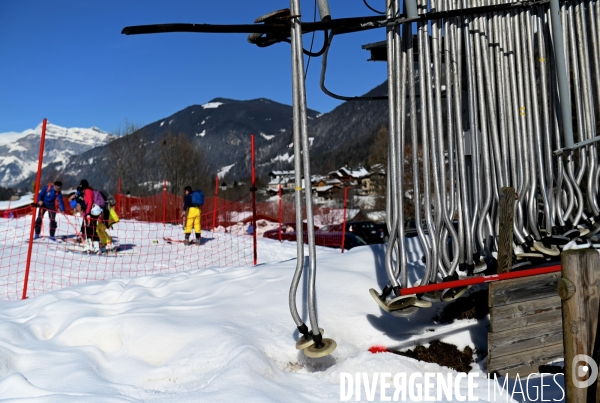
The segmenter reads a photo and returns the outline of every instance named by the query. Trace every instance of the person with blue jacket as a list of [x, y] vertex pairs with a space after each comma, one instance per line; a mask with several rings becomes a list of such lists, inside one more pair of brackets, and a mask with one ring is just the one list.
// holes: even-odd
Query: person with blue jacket
[[184, 197], [184, 202], [182, 216], [185, 222], [184, 233], [185, 236], [184, 245], [190, 245], [194, 242], [189, 240], [193, 228], [195, 233], [196, 241], [196, 245], [201, 245], [201, 205], [195, 203], [194, 205], [191, 186], [186, 186], [184, 189], [185, 196]]
[[58, 200], [60, 210], [63, 214], [65, 209], [61, 191], [62, 186], [62, 182], [58, 181], [46, 185], [40, 192], [38, 198], [38, 205], [40, 208], [40, 213], [39, 213], [35, 223], [35, 232], [34, 239], [38, 239], [40, 235], [43, 217], [46, 211], [48, 211], [50, 222], [50, 239], [54, 241], [55, 239], [55, 233], [57, 228], [56, 217], [56, 201]]

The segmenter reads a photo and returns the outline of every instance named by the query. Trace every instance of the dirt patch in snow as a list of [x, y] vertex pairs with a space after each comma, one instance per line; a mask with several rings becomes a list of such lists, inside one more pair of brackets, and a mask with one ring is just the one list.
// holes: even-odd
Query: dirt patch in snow
[[471, 365], [474, 361], [473, 356], [473, 351], [468, 345], [462, 352], [454, 345], [435, 340], [430, 343], [429, 347], [425, 347], [421, 345], [416, 346], [413, 350], [409, 350], [401, 352], [397, 351], [390, 351], [396, 354], [405, 356], [422, 361], [433, 363], [453, 369], [459, 372], [463, 372], [468, 373], [471, 369]]

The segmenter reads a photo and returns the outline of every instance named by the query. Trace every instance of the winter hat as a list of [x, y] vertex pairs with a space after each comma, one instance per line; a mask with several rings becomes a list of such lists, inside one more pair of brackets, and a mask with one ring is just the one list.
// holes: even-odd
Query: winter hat
[[86, 179], [82, 179], [84, 180], [81, 180], [80, 185], [82, 188], [83, 189], [85, 189], [89, 187], [89, 184], [87, 180]]
[[58, 187], [62, 187], [63, 185], [61, 181], [56, 181], [55, 180], [54, 185]]
[[192, 190], [191, 186], [187, 186], [184, 188], [184, 192], [187, 191], [191, 192]]

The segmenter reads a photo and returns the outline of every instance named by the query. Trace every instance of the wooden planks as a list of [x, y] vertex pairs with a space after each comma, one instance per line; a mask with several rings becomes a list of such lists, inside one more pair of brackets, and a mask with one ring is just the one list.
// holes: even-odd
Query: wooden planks
[[535, 325], [519, 328], [490, 333], [488, 339], [488, 351], [493, 355], [499, 356], [511, 354], [514, 355], [524, 351], [543, 347], [554, 344], [562, 344], [562, 318], [558, 317], [551, 321], [539, 323]]
[[516, 303], [490, 308], [490, 332], [497, 332], [534, 325], [544, 322], [547, 322], [562, 318], [560, 297], [557, 296]]
[[557, 296], [557, 286], [560, 275], [559, 273], [551, 273], [542, 275], [508, 280], [491, 283], [489, 289], [489, 298], [488, 303], [489, 307], [497, 307], [505, 305], [537, 299]]
[[514, 377], [518, 374], [521, 379], [526, 376], [533, 373], [539, 372], [539, 366], [560, 358], [563, 356], [563, 344], [559, 343], [536, 349], [528, 350], [520, 354], [514, 355], [506, 355], [498, 357], [488, 356], [488, 374], [498, 373], [499, 376], [505, 376]]
[[490, 332], [488, 336], [488, 374], [496, 373], [501, 376], [507, 375], [513, 377], [518, 373], [520, 377], [525, 377], [531, 373], [539, 372], [539, 366], [563, 357], [563, 341], [561, 301], [557, 291], [560, 273], [552, 273], [530, 277], [490, 283], [488, 302], [490, 309]]

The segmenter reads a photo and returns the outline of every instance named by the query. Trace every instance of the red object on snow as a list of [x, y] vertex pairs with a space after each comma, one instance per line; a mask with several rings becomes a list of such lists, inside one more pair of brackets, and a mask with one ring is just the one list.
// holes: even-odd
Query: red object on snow
[[368, 351], [374, 354], [388, 352], [387, 348], [384, 346], [371, 346]]

